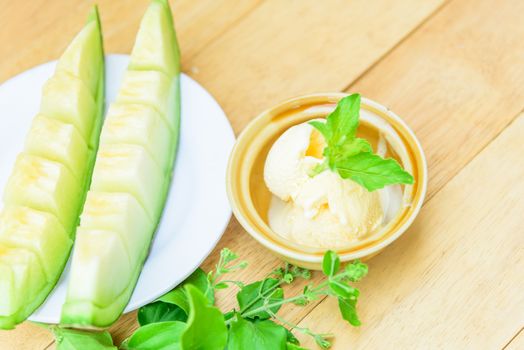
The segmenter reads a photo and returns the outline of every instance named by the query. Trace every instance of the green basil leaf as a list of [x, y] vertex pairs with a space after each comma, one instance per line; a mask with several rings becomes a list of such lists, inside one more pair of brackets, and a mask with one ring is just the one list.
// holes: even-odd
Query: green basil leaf
[[111, 336], [108, 331], [98, 332], [92, 332], [69, 329], [54, 326], [49, 328], [54, 335], [57, 344], [56, 349], [59, 350], [117, 350], [117, 347], [113, 345], [113, 342]]
[[209, 301], [206, 297], [203, 292], [191, 284], [188, 284], [185, 288], [189, 303], [189, 316], [187, 322], [187, 327], [182, 334], [181, 339], [182, 348], [194, 350], [223, 350], [227, 342], [227, 329], [222, 312], [217, 308], [211, 305]]
[[278, 350], [280, 349], [285, 350], [287, 341], [287, 333], [285, 328], [269, 320], [257, 321], [249, 321], [241, 317], [237, 313], [237, 319], [231, 323], [229, 331], [227, 350], [264, 350], [273, 349]]
[[337, 159], [335, 163], [336, 170], [343, 179], [350, 179], [358, 183], [364, 187], [369, 191], [373, 191], [382, 188], [387, 185], [396, 184], [413, 184], [414, 180], [412, 176], [402, 168], [396, 160], [392, 159], [384, 159], [377, 155], [370, 153], [361, 153], [341, 159]]
[[[237, 295], [237, 299], [239, 307], [242, 313], [245, 313], [258, 308], [264, 305], [264, 297], [269, 299], [269, 303], [277, 302], [282, 300], [284, 295], [282, 288], [279, 287], [279, 280], [272, 278], [267, 278], [267, 279], [244, 286]], [[260, 311], [253, 315], [250, 315], [249, 318], [267, 319], [271, 316], [265, 311]], [[275, 314], [280, 309], [280, 305], [271, 308], [270, 310]]]
[[357, 298], [350, 299], [338, 298], [339, 308], [343, 319], [347, 321], [354, 326], [360, 326], [361, 324], [356, 309]]
[[359, 292], [356, 288], [352, 287], [347, 284], [343, 282], [339, 281], [332, 279], [334, 280], [329, 280], [328, 285], [329, 283], [329, 287], [336, 295], [338, 297], [346, 299], [352, 297], [358, 297], [359, 293]]
[[178, 306], [188, 314], [189, 314], [189, 308], [188, 299], [184, 287], [189, 284], [193, 285], [206, 295], [206, 296], [212, 305], [214, 302], [214, 296], [212, 288], [210, 288], [209, 282], [206, 273], [202, 269], [198, 268], [180, 285], [171, 291], [159, 298], [158, 300], [163, 302], [173, 304]]
[[140, 308], [137, 315], [138, 323], [142, 326], [152, 323], [170, 321], [176, 321], [187, 322], [187, 313], [181, 308], [177, 305], [170, 303], [166, 303], [161, 301], [157, 301]]
[[340, 145], [346, 141], [355, 138], [357, 128], [359, 124], [360, 102], [361, 98], [359, 94], [353, 94], [343, 98], [339, 101], [335, 110], [331, 114], [327, 116], [327, 126], [332, 132], [332, 136], [328, 143], [329, 146]]
[[312, 120], [314, 121], [310, 121], [309, 124], [319, 131], [326, 141], [327, 142], [332, 136], [332, 130], [328, 128], [327, 124], [324, 122], [316, 120]]
[[337, 273], [340, 267], [340, 260], [337, 254], [333, 251], [330, 250], [325, 253], [323, 258], [322, 269], [325, 275], [328, 276], [332, 276], [336, 273]]
[[178, 321], [169, 321], [149, 324], [138, 329], [133, 334], [133, 335], [124, 341], [121, 346], [121, 350], [181, 350], [182, 348], [180, 342], [181, 336], [186, 328], [186, 324]]

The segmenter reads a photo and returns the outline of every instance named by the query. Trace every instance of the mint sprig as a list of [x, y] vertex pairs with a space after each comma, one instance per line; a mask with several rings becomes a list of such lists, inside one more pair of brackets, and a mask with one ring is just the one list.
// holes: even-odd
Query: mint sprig
[[413, 184], [414, 180], [411, 174], [405, 171], [395, 159], [384, 159], [373, 152], [372, 147], [367, 140], [356, 137], [359, 120], [360, 104], [361, 98], [359, 94], [353, 94], [340, 100], [335, 110], [327, 116], [326, 123], [316, 120], [308, 123], [321, 133], [327, 143], [323, 151], [324, 162], [312, 169], [310, 176], [315, 176], [328, 169], [337, 173], [344, 179], [351, 179], [370, 191], [376, 190], [392, 184]]

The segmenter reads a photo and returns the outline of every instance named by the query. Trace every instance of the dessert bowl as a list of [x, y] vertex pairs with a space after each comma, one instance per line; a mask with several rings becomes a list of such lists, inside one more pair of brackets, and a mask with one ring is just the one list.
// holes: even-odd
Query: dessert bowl
[[[337, 102], [348, 94], [341, 93], [324, 93], [303, 96], [287, 100], [260, 114], [241, 133], [231, 153], [227, 170], [227, 194], [234, 213], [239, 222], [250, 235], [267, 248], [285, 260], [296, 265], [312, 269], [321, 269], [322, 258], [326, 248], [307, 246], [287, 239], [272, 230], [268, 222], [268, 211], [272, 196], [264, 181], [264, 165], [269, 151], [275, 141], [290, 127], [313, 119], [324, 118], [335, 109]], [[387, 149], [386, 156], [396, 159], [414, 178], [414, 184], [389, 186], [384, 191], [388, 199], [384, 222], [381, 227], [364, 238], [336, 250], [342, 261], [369, 258], [377, 254], [403, 234], [415, 219], [423, 203], [427, 187], [427, 164], [421, 145], [412, 131], [401, 118], [383, 106], [366, 98], [362, 98], [358, 134], [370, 142], [375, 150], [382, 148]]]

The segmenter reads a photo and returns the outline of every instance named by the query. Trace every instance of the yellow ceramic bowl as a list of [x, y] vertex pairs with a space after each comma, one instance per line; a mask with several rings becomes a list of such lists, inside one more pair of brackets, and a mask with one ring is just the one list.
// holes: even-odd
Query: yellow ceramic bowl
[[[245, 128], [239, 137], [230, 156], [227, 173], [227, 192], [235, 216], [248, 233], [264, 246], [287, 261], [300, 266], [312, 269], [320, 269], [324, 250], [300, 245], [290, 241], [272, 231], [267, 222], [267, 215], [271, 194], [265, 185], [263, 177], [264, 164], [269, 150], [277, 138], [290, 127], [308, 120], [326, 116], [335, 108], [338, 101], [347, 95], [340, 93], [328, 93], [307, 95], [288, 100], [262, 113]], [[427, 168], [425, 156], [419, 142], [412, 131], [397, 115], [374, 101], [362, 97], [361, 108], [361, 130], [365, 125], [371, 130], [375, 128], [390, 135], [388, 141], [399, 155], [397, 159], [415, 178], [415, 185], [403, 186], [403, 205], [394, 218], [384, 226], [379, 235], [374, 235], [374, 239], [361, 241], [362, 243], [337, 251], [342, 261], [368, 258], [375, 255], [400, 236], [411, 224], [421, 208], [427, 188]]]

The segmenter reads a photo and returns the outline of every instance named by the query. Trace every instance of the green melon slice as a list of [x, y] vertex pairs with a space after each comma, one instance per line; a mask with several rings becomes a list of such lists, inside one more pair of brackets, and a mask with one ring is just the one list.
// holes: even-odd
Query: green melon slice
[[28, 154], [38, 155], [64, 164], [74, 174], [77, 179], [81, 180], [85, 177], [89, 154], [88, 146], [75, 127], [71, 124], [65, 123], [58, 120], [37, 115], [34, 119], [26, 141], [25, 150]]
[[72, 244], [72, 239], [55, 217], [48, 213], [27, 208], [28, 207], [6, 207], [0, 215], [0, 244], [12, 248], [22, 248], [35, 253], [46, 274], [48, 280], [55, 280], [57, 274], [63, 267], [64, 262], [68, 255]]
[[81, 227], [87, 229], [112, 231], [118, 234], [125, 247], [128, 254], [133, 259], [132, 264], [136, 266], [138, 258], [143, 250], [143, 243], [151, 238], [153, 223], [142, 207], [133, 196], [127, 193], [110, 193], [90, 191], [87, 197], [83, 212], [81, 216]]
[[161, 71], [170, 76], [177, 76], [180, 70], [180, 55], [176, 38], [173, 28], [173, 21], [172, 16], [166, 1], [153, 1], [146, 11], [141, 23], [132, 52], [129, 67], [130, 70], [156, 70]]
[[161, 204], [158, 197], [161, 192], [164, 185], [165, 177], [158, 164], [154, 161], [146, 150], [142, 147], [137, 145], [121, 144], [111, 144], [109, 145], [101, 145], [100, 149], [98, 153], [92, 180], [91, 191], [106, 192], [120, 192], [132, 194], [149, 215], [152, 218], [158, 217]]
[[10, 329], [27, 318], [46, 298], [57, 282], [67, 261], [83, 204], [89, 185], [99, 138], [104, 106], [104, 63], [101, 30], [96, 6], [89, 17], [86, 25], [71, 43], [58, 63], [55, 73], [46, 84], [43, 90], [40, 113], [35, 118], [25, 144], [24, 152], [18, 157], [4, 192], [4, 208], [0, 216], [0, 328]]
[[135, 144], [144, 147], [165, 172], [166, 172], [172, 167], [172, 137], [167, 124], [155, 109], [146, 105], [134, 104], [120, 104], [114, 103], [109, 109], [101, 136], [100, 142], [102, 145], [109, 144]]
[[[78, 199], [81, 195], [82, 187], [79, 181], [70, 171], [66, 166], [61, 163], [44, 158], [23, 153], [18, 157], [13, 171], [8, 181], [4, 194], [4, 204], [23, 206], [55, 214], [68, 232], [72, 231], [76, 225], [77, 219], [78, 203]], [[77, 204], [71, 206], [72, 202]]]
[[73, 279], [69, 282], [67, 297], [62, 312], [61, 323], [79, 328], [104, 328], [116, 321], [128, 303], [147, 255], [153, 233], [160, 219], [169, 187], [178, 140], [180, 120], [179, 52], [169, 6], [167, 0], [153, 0], [142, 20], [125, 77], [115, 103], [110, 108], [103, 130], [90, 190], [82, 216], [71, 269]]

